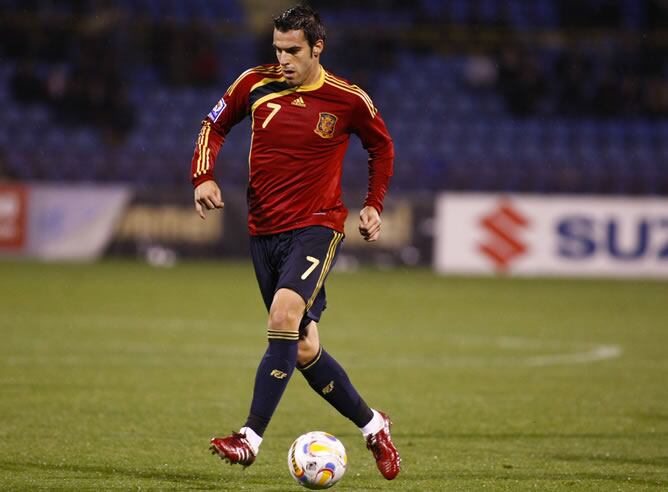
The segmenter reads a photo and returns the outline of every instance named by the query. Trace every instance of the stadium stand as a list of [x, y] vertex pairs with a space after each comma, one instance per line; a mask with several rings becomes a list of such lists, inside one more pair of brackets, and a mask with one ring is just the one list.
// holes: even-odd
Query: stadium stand
[[[331, 29], [331, 47], [325, 58], [326, 66], [366, 88], [382, 112], [397, 146], [395, 190], [458, 190], [648, 194], [668, 194], [668, 55], [661, 41], [661, 16], [668, 17], [659, 2], [592, 0], [584, 2], [584, 15], [572, 20], [562, 2], [554, 0], [393, 1], [374, 0], [362, 9], [354, 1], [316, 2]], [[142, 0], [96, 1], [4, 0], [0, 2], [0, 55], [0, 146], [6, 177], [23, 180], [125, 182], [139, 186], [183, 184], [200, 120], [219, 98], [227, 85], [247, 66], [272, 59], [266, 36], [250, 34], [245, 28], [244, 3], [236, 0], [219, 2]], [[220, 159], [223, 181], [243, 185], [246, 179], [248, 132], [234, 130]], [[365, 151], [354, 143], [348, 157], [345, 185], [363, 188], [366, 176]], [[365, 50], [351, 33], [365, 26], [369, 40]], [[62, 39], [53, 46], [39, 32], [62, 32]], [[608, 26], [629, 34], [619, 39], [605, 33]], [[448, 40], [454, 40], [425, 48], [424, 39]], [[73, 87], [86, 97], [70, 98]]]

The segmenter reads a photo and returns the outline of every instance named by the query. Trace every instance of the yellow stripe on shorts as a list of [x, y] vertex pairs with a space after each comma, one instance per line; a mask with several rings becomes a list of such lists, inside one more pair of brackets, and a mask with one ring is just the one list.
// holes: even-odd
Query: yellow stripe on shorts
[[334, 231], [334, 236], [330, 242], [327, 254], [319, 277], [314, 291], [306, 305], [305, 312], [307, 312], [311, 307], [318, 293], [322, 287], [325, 278], [331, 266], [338, 245], [344, 236], [344, 234]]

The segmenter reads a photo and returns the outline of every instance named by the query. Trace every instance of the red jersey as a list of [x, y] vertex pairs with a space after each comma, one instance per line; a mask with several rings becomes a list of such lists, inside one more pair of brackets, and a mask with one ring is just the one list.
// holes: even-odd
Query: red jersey
[[271, 234], [312, 225], [322, 225], [343, 233], [347, 211], [341, 198], [341, 179], [344, 156], [352, 133], [358, 135], [369, 154], [369, 175], [368, 192], [364, 203], [382, 212], [384, 198], [393, 168], [394, 153], [392, 140], [380, 115], [367, 94], [362, 90], [322, 69], [318, 80], [314, 84], [291, 87], [285, 82], [278, 64], [260, 66], [246, 71], [233, 83], [203, 122], [191, 164], [191, 178], [194, 186], [213, 178], [215, 159], [230, 129], [248, 115], [252, 118], [252, 136], [249, 156], [248, 223], [250, 235]]

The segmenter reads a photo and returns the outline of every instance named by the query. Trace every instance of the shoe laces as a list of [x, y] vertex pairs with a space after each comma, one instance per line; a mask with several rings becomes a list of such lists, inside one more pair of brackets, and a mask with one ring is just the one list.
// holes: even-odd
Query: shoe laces
[[371, 450], [374, 455], [374, 457], [378, 457], [382, 451], [381, 446], [382, 448], [382, 441], [381, 443], [382, 438], [380, 436], [383, 430], [379, 431], [379, 432], [372, 434], [367, 437], [367, 448]]
[[240, 441], [246, 441], [246, 435], [238, 432], [233, 432], [232, 434], [232, 438], [233, 438]]

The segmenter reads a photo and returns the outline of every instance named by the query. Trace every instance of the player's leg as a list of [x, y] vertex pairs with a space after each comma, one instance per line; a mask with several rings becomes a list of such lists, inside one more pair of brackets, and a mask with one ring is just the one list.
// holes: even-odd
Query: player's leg
[[[258, 367], [250, 412], [246, 423], [242, 429], [258, 445], [287, 385], [297, 363], [297, 358], [300, 323], [305, 313], [314, 300], [334, 257], [337, 246], [343, 235], [323, 227], [309, 227], [277, 235], [269, 256], [273, 257], [271, 268], [279, 274], [274, 286], [275, 292], [269, 310], [269, 317], [267, 330], [268, 347]], [[263, 264], [264, 260], [261, 256], [255, 263], [256, 271], [264, 269]], [[263, 276], [258, 273], [258, 279]]]
[[317, 324], [312, 320], [305, 330], [305, 335], [300, 339], [298, 357], [298, 368], [314, 391], [322, 397], [343, 415], [352, 421], [361, 431], [366, 441], [368, 448], [372, 451], [379, 470], [384, 477], [390, 480], [395, 478], [400, 470], [400, 456], [392, 441], [390, 431], [391, 422], [388, 416], [383, 413], [370, 408], [356, 390], [342, 366], [328, 353], [324, 350], [320, 344]]
[[285, 233], [277, 235], [251, 238], [251, 251], [256, 275], [263, 299], [269, 312], [267, 331], [268, 335], [268, 346], [257, 368], [250, 411], [246, 422], [239, 432], [226, 437], [211, 439], [211, 451], [233, 464], [237, 463], [247, 466], [253, 463], [258, 452], [264, 432], [281, 398], [296, 364], [299, 323], [304, 311], [305, 303], [302, 297], [289, 289], [277, 289], [279, 277], [279, 267], [283, 262], [282, 256], [289, 249], [293, 234]]
[[278, 289], [270, 308], [268, 326], [268, 346], [257, 368], [251, 406], [247, 420], [239, 432], [225, 438], [214, 438], [211, 443], [212, 451], [233, 464], [237, 463], [247, 466], [253, 463], [257, 455], [265, 431], [290, 379], [296, 365], [297, 357], [297, 346], [299, 334], [299, 324], [306, 304], [300, 295], [288, 289]]
[[372, 421], [374, 414], [356, 390], [342, 366], [326, 351], [322, 347], [319, 342], [318, 326], [314, 321], [307, 326], [306, 336], [299, 343], [299, 349], [298, 368], [312, 389], [322, 397], [344, 416], [351, 420], [357, 427], [362, 428]]
[[246, 423], [242, 429], [257, 442], [263, 435], [297, 364], [298, 346], [300, 324], [309, 306], [315, 298], [334, 258], [336, 248], [341, 239], [341, 234], [323, 227], [310, 227], [283, 234], [283, 239], [276, 247], [281, 251], [280, 258], [277, 262], [279, 277], [275, 287], [276, 291], [269, 309], [268, 332], [268, 347], [258, 367], [250, 412]]
[[336, 360], [327, 353], [320, 345], [317, 323], [326, 307], [326, 291], [324, 285], [330, 269], [335, 264], [340, 242], [330, 248], [331, 256], [328, 260], [328, 268], [322, 271], [318, 282], [310, 296], [301, 326], [301, 333], [298, 356], [298, 368], [311, 387], [343, 415], [348, 418], [361, 428], [373, 421], [374, 413], [355, 389], [345, 371]]
[[[316, 226], [265, 237], [251, 238], [251, 252], [258, 282], [269, 311], [268, 334], [269, 341], [267, 349], [258, 367], [249, 417], [240, 432], [226, 438], [212, 440], [212, 451], [233, 463], [239, 463], [247, 466], [254, 461], [265, 430], [296, 365], [300, 320], [313, 302], [332, 263], [343, 234], [325, 228]], [[275, 291], [269, 304], [270, 289]]]
[[267, 329], [268, 345], [264, 355], [259, 364], [256, 374], [252, 402], [248, 418], [242, 430], [253, 437], [257, 436], [256, 441], [258, 446], [265, 431], [290, 379], [296, 365], [299, 333], [299, 324], [304, 311], [305, 303], [301, 296], [293, 291], [282, 287], [276, 293], [270, 308]]

